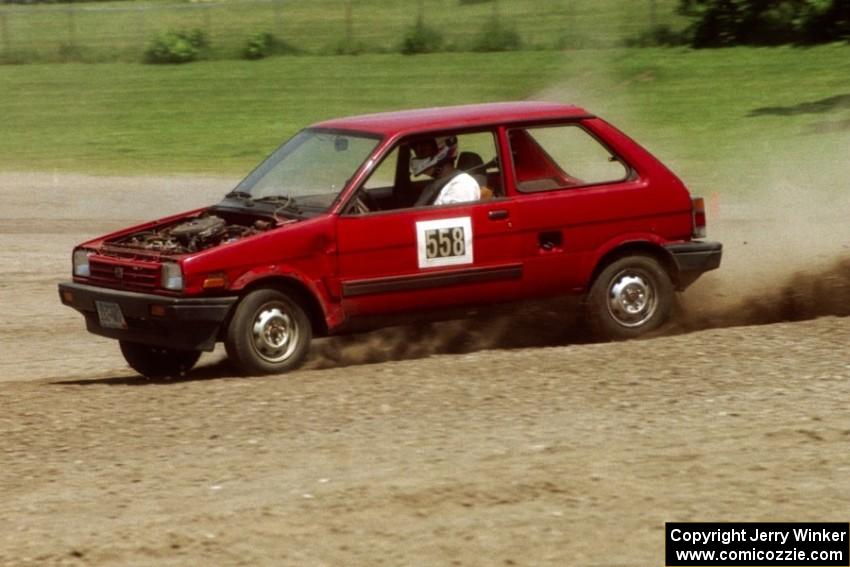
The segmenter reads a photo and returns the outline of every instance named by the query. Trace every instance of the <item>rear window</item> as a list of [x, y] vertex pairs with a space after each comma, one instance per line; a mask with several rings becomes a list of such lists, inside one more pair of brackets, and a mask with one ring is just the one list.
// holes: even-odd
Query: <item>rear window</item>
[[630, 170], [623, 161], [581, 126], [569, 125], [514, 129], [508, 132], [514, 164], [517, 187], [521, 192], [537, 192], [619, 182], [629, 178]]

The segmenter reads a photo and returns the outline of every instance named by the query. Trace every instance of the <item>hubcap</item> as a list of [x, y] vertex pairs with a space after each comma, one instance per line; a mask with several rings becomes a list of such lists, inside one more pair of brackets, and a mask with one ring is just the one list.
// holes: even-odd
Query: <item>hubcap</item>
[[298, 328], [290, 311], [286, 306], [279, 304], [270, 304], [262, 307], [258, 312], [254, 320], [252, 331], [253, 344], [258, 354], [265, 360], [273, 363], [282, 362], [292, 355], [298, 342]]
[[654, 315], [657, 305], [657, 298], [651, 279], [643, 274], [628, 269], [618, 274], [612, 281], [608, 291], [608, 309], [610, 314], [618, 324], [631, 328], [638, 327], [646, 323]]

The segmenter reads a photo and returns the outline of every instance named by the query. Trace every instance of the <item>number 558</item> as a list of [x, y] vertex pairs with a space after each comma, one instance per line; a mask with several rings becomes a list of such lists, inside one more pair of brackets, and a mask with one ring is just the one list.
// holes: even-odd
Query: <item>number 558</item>
[[426, 254], [428, 259], [458, 256], [464, 256], [466, 249], [465, 244], [464, 231], [462, 227], [452, 227], [446, 228], [427, 230], [425, 234], [426, 246]]

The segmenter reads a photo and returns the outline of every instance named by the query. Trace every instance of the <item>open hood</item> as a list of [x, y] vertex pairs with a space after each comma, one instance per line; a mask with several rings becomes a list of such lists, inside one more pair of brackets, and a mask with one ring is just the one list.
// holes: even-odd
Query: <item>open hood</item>
[[179, 255], [193, 253], [240, 240], [270, 230], [280, 223], [267, 216], [252, 215], [210, 208], [197, 214], [145, 228], [144, 230], [122, 235], [106, 241], [105, 248], [119, 252], [123, 250], [140, 251], [165, 255]]

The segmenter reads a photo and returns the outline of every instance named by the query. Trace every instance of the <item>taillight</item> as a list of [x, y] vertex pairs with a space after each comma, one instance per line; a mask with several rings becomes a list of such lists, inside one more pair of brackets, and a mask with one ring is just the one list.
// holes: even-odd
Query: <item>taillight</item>
[[706, 238], [706, 224], [705, 203], [703, 197], [692, 198], [692, 238]]

